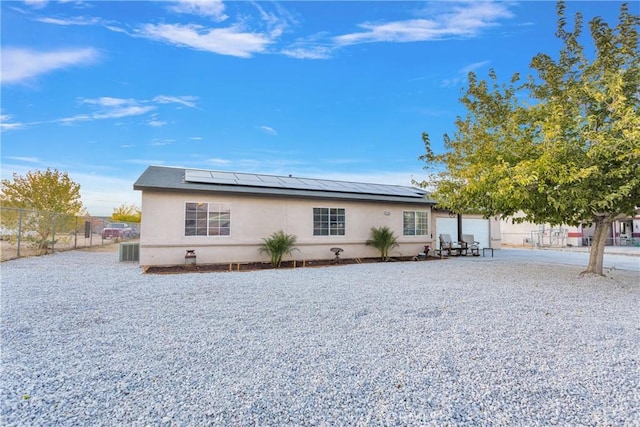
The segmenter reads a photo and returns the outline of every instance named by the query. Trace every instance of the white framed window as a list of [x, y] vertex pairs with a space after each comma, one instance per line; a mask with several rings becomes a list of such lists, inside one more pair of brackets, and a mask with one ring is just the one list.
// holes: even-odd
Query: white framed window
[[345, 208], [313, 208], [313, 236], [345, 236]]
[[428, 231], [428, 211], [403, 211], [403, 235], [408, 236], [420, 236], [427, 235]]
[[230, 223], [231, 218], [230, 205], [222, 203], [192, 202], [185, 202], [185, 236], [230, 236]]

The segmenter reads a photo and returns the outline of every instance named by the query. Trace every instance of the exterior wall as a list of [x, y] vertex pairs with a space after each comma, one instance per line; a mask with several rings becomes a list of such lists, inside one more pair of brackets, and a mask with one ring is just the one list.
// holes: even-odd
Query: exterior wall
[[564, 225], [560, 226], [551, 226], [548, 224], [536, 224], [528, 222], [518, 223], [513, 223], [512, 218], [511, 217], [500, 220], [500, 227], [502, 234], [502, 244], [509, 246], [582, 246], [584, 234], [582, 227], [576, 227]]
[[[379, 257], [379, 250], [365, 246], [371, 227], [388, 226], [398, 238], [400, 245], [392, 251], [392, 256], [412, 256], [422, 251], [425, 244], [431, 244], [431, 229], [426, 236], [403, 236], [403, 211], [431, 211], [430, 206], [425, 204], [396, 204], [334, 200], [283, 198], [206, 193], [187, 193], [142, 191], [142, 217], [140, 245], [140, 266], [180, 265], [185, 263], [185, 250], [195, 250], [198, 263], [222, 263], [267, 262], [269, 257], [258, 250], [264, 238], [280, 230], [297, 238], [296, 246], [299, 250], [284, 259], [300, 260], [331, 259], [335, 255], [329, 249], [336, 246], [344, 249], [343, 258]], [[186, 202], [228, 203], [231, 207], [231, 236], [185, 236], [185, 206]], [[313, 236], [313, 207], [345, 208], [345, 236]]]

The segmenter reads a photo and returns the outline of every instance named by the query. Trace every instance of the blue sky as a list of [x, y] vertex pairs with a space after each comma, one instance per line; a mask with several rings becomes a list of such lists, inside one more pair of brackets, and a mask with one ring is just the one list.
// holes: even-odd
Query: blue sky
[[[149, 2], [117, 1], [1, 1], [1, 150], [2, 178], [48, 168], [66, 171], [81, 187], [83, 203], [91, 215], [110, 215], [114, 208], [128, 202], [140, 206], [140, 194], [132, 189], [133, 183], [149, 164], [406, 185], [424, 177], [421, 132], [429, 132], [436, 151], [442, 150], [442, 134], [453, 134], [455, 117], [464, 113], [458, 101], [470, 70], [485, 78], [492, 67], [506, 82], [514, 72], [527, 73], [530, 59], [541, 51], [556, 57], [560, 44], [554, 36], [556, 25], [555, 2], [297, 1], [268, 2], [176, 1]], [[616, 25], [620, 2], [568, 2], [567, 15], [582, 11], [586, 21], [600, 15], [612, 26]], [[638, 13], [638, 2], [631, 10]]]

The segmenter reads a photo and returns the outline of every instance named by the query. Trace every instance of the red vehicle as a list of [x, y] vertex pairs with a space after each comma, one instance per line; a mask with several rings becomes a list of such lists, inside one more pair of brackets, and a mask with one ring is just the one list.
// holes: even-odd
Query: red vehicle
[[102, 232], [102, 239], [109, 239], [130, 238], [132, 233], [132, 229], [128, 225], [124, 223], [113, 223], [108, 226], [104, 228]]

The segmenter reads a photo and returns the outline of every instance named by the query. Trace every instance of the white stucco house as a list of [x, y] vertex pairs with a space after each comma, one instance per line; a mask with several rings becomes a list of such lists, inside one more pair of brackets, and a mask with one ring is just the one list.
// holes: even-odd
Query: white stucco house
[[[264, 238], [280, 230], [297, 238], [296, 246], [299, 250], [290, 258], [298, 260], [331, 259], [335, 256], [329, 249], [336, 246], [344, 249], [343, 257], [350, 258], [378, 257], [380, 252], [365, 245], [372, 227], [388, 226], [398, 238], [399, 246], [393, 251], [392, 256], [415, 256], [427, 243], [435, 248], [437, 237], [435, 227], [438, 216], [432, 213], [434, 202], [423, 189], [407, 186], [389, 185], [217, 171], [159, 166], [149, 166], [135, 183], [133, 188], [142, 192], [142, 218], [140, 244], [140, 266], [184, 265], [186, 251], [195, 250], [198, 263], [235, 263], [269, 261], [267, 256], [258, 250]], [[483, 246], [490, 246], [488, 234]], [[441, 214], [448, 222], [451, 218], [447, 214]]]

